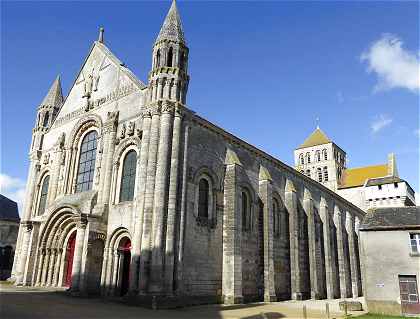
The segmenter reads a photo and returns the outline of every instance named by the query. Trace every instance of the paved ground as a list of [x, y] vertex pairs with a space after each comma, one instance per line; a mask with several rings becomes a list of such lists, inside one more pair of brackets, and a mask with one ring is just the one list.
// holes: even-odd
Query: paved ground
[[[88, 319], [146, 318], [151, 319], [165, 318], [176, 319], [192, 318], [197, 319], [217, 318], [224, 319], [267, 319], [288, 318], [303, 319], [302, 307], [303, 302], [282, 302], [267, 304], [262, 303], [230, 306], [214, 305], [200, 306], [169, 310], [152, 310], [139, 307], [129, 306], [115, 302], [107, 301], [97, 298], [79, 298], [67, 296], [64, 291], [29, 288], [17, 288], [0, 282], [0, 318], [5, 319], [12, 319], [16, 318], [23, 319], [29, 318], [34, 319], [73, 319], [77, 318]], [[325, 318], [325, 302], [319, 301], [306, 301], [308, 318]], [[338, 303], [333, 301], [330, 305], [331, 313], [331, 318], [341, 318], [343, 314], [338, 311]]]

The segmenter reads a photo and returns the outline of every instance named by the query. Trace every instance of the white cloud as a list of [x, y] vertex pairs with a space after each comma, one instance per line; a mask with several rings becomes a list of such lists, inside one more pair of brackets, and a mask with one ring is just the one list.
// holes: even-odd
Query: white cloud
[[0, 193], [5, 196], [17, 202], [18, 204], [19, 213], [22, 217], [23, 206], [26, 190], [25, 192], [26, 185], [25, 181], [21, 180], [21, 179], [10, 176], [9, 175], [0, 173]]
[[418, 137], [420, 137], [420, 129], [416, 129], [415, 131], [414, 129], [414, 134]]
[[362, 53], [360, 61], [367, 62], [368, 66], [368, 72], [373, 72], [377, 74], [378, 82], [375, 87], [375, 91], [397, 88], [404, 88], [414, 92], [418, 92], [420, 88], [420, 65], [418, 55], [403, 48], [403, 42], [396, 36], [388, 34], [384, 34], [380, 39], [372, 43], [368, 50]]
[[375, 118], [371, 123], [370, 128], [371, 126], [371, 131], [372, 133], [376, 133], [392, 123], [393, 119], [388, 116], [389, 115], [383, 114], [378, 115], [380, 116], [375, 117]]

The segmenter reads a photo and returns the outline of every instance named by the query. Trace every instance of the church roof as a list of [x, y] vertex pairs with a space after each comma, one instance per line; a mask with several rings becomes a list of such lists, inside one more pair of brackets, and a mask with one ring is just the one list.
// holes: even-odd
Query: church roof
[[366, 180], [371, 179], [384, 177], [388, 176], [388, 164], [383, 164], [381, 165], [377, 165], [355, 168], [350, 168], [345, 170], [343, 175], [343, 179], [341, 184], [339, 188], [346, 188], [362, 186], [365, 184]]
[[167, 39], [179, 42], [185, 44], [186, 43], [182, 26], [180, 15], [179, 15], [175, 0], [173, 0], [171, 6], [162, 26], [159, 34], [155, 42], [162, 40]]
[[298, 149], [320, 145], [330, 143], [332, 142], [322, 130], [318, 127], [317, 127], [313, 133], [304, 141], [304, 143], [300, 145], [297, 149]]
[[0, 194], [0, 220], [4, 220], [19, 221], [20, 219], [18, 212], [18, 208], [17, 203], [4, 196]]
[[62, 92], [60, 77], [61, 76], [57, 76], [44, 99], [43, 100], [41, 104], [41, 105], [48, 106], [61, 106], [64, 100]]

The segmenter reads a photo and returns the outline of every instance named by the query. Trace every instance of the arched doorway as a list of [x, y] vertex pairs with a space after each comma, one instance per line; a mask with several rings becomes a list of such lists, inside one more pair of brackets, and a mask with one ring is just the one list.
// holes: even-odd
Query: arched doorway
[[76, 231], [74, 231], [71, 235], [68, 240], [66, 252], [66, 270], [64, 284], [66, 287], [70, 287], [72, 282], [72, 270], [74, 254], [76, 239]]
[[121, 276], [120, 287], [120, 294], [121, 296], [125, 295], [128, 291], [129, 285], [129, 275], [130, 271], [131, 253], [131, 242], [129, 238], [125, 237], [120, 241], [119, 248], [121, 261], [120, 262], [121, 267], [120, 272]]

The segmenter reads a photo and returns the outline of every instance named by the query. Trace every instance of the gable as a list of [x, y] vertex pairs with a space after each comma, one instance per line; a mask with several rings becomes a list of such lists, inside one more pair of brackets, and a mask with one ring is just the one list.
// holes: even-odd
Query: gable
[[121, 98], [146, 87], [143, 83], [136, 78], [130, 70], [126, 68], [120, 60], [102, 43], [95, 42], [83, 64], [58, 115], [53, 124], [56, 127], [84, 113], [87, 106], [87, 96], [89, 96], [89, 109], [98, 108], [103, 105]]

